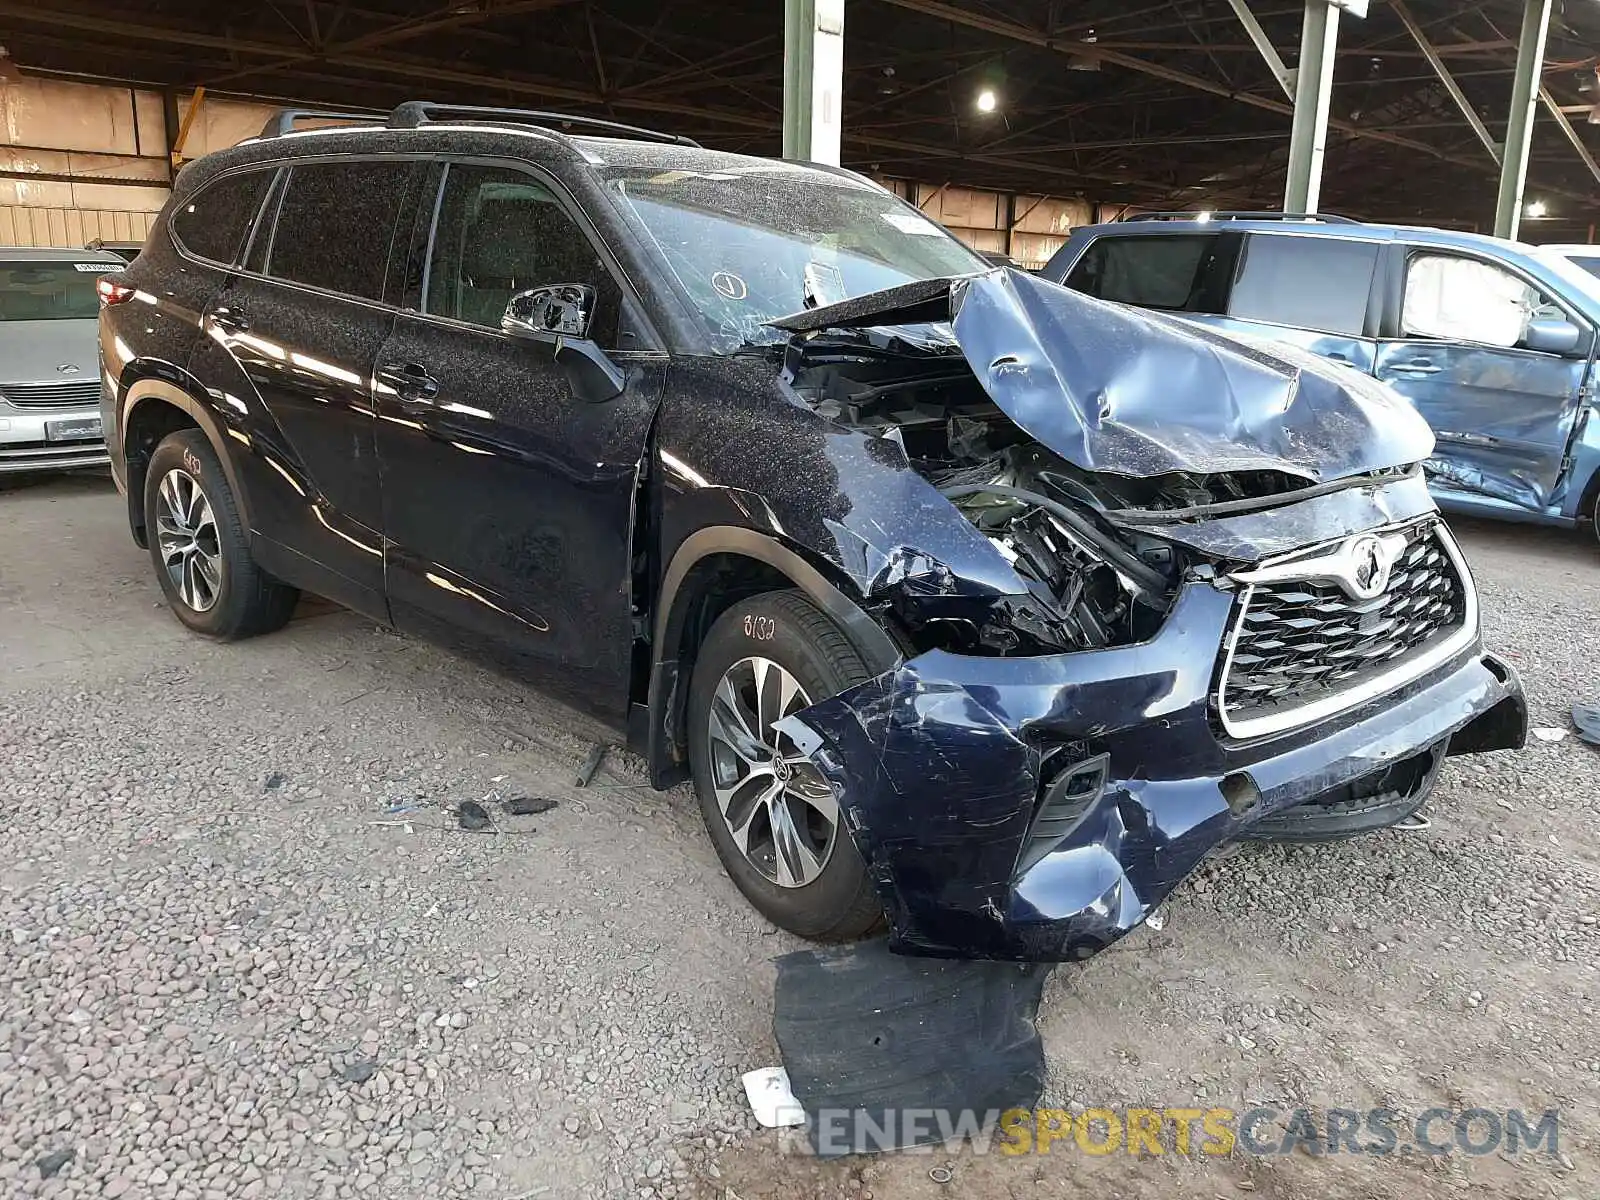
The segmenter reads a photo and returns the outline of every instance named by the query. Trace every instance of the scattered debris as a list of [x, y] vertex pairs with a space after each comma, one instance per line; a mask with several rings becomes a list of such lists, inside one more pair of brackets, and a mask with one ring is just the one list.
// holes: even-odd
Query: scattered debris
[[598, 771], [608, 751], [608, 744], [601, 742], [597, 742], [591, 748], [588, 755], [579, 770], [575, 778], [575, 785], [580, 788], [587, 787], [591, 782]]
[[357, 1060], [339, 1068], [339, 1075], [347, 1082], [359, 1085], [368, 1081], [374, 1074], [376, 1070], [376, 1064], [369, 1060]]
[[1563, 740], [1568, 732], [1564, 729], [1552, 727], [1536, 727], [1531, 730], [1532, 735], [1539, 740], [1549, 742], [1555, 742]]
[[399, 800], [388, 805], [384, 810], [387, 815], [400, 815], [422, 811], [425, 805], [419, 801], [409, 800]]
[[263, 790], [270, 791], [279, 790], [287, 781], [287, 776], [279, 771], [272, 771], [266, 775], [263, 781]]
[[762, 1068], [745, 1073], [741, 1078], [749, 1102], [758, 1124], [765, 1128], [776, 1128], [803, 1125], [806, 1119], [802, 1107], [793, 1095], [786, 1069], [780, 1066]]
[[1600, 745], [1600, 702], [1574, 703], [1571, 713], [1571, 718], [1581, 740], [1592, 745]]
[[953, 1171], [946, 1167], [935, 1167], [930, 1169], [928, 1173], [930, 1180], [939, 1184], [947, 1184], [952, 1182], [954, 1175]]
[[76, 1158], [76, 1149], [71, 1147], [47, 1153], [36, 1160], [36, 1164], [43, 1179], [51, 1179]]
[[551, 810], [557, 807], [559, 802], [555, 799], [520, 796], [501, 801], [501, 809], [509, 815], [518, 816], [537, 815]]
[[456, 813], [460, 829], [471, 831], [481, 831], [492, 826], [492, 820], [487, 809], [477, 802], [469, 800], [460, 803]]
[[1158, 908], [1153, 908], [1145, 918], [1144, 923], [1151, 931], [1160, 933], [1164, 928], [1166, 923], [1165, 914]]

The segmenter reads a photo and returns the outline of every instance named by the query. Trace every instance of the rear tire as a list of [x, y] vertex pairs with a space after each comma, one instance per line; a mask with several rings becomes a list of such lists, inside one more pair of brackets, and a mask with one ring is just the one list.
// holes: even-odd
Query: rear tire
[[148, 546], [159, 584], [176, 617], [192, 630], [222, 640], [235, 640], [277, 630], [288, 622], [298, 600], [298, 591], [267, 575], [250, 556], [247, 534], [219, 460], [202, 431], [191, 429], [168, 434], [153, 453], [145, 476], [144, 504]]
[[872, 674], [842, 631], [799, 592], [764, 593], [736, 604], [718, 619], [700, 647], [690, 688], [688, 736], [692, 773], [705, 825], [727, 873], [751, 904], [776, 925], [802, 937], [822, 941], [850, 941], [865, 936], [883, 923], [883, 909], [829, 786], [786, 736], [773, 732], [771, 722], [868, 679]]

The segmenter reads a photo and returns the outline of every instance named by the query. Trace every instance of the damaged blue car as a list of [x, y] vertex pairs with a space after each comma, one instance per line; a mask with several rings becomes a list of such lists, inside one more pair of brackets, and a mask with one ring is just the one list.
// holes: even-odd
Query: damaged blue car
[[102, 410], [130, 524], [176, 617], [199, 634], [230, 640], [282, 627], [302, 589], [487, 660], [613, 725], [643, 757], [656, 787], [691, 781], [717, 854], [749, 902], [781, 927], [817, 940], [855, 939], [887, 925], [892, 948], [914, 954], [1048, 961], [1086, 958], [1138, 925], [1205, 856], [1239, 838], [1341, 838], [1402, 822], [1425, 801], [1445, 757], [1521, 746], [1527, 717], [1517, 675], [1482, 647], [1472, 577], [1420, 473], [1434, 442], [1422, 419], [1381, 384], [1306, 354], [1102, 302], [981, 258], [882, 188], [849, 172], [706, 151], [677, 138], [588, 118], [411, 103], [388, 115], [306, 130], [285, 112], [255, 139], [186, 167], [139, 260], [101, 280]]

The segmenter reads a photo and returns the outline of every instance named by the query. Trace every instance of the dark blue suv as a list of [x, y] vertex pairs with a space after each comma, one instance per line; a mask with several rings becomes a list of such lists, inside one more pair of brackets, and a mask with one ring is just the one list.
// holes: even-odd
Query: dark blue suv
[[1437, 449], [1426, 465], [1432, 493], [1442, 509], [1567, 527], [1593, 518], [1600, 485], [1600, 422], [1593, 414], [1595, 332], [1600, 323], [1600, 282], [1564, 256], [1498, 238], [1440, 230], [1356, 222], [1346, 217], [1227, 214], [1146, 214], [1123, 222], [1079, 228], [1042, 270], [1044, 277], [1099, 298], [1169, 312], [1235, 334], [1258, 335], [1312, 351], [1386, 382], [1414, 405], [1436, 431]]

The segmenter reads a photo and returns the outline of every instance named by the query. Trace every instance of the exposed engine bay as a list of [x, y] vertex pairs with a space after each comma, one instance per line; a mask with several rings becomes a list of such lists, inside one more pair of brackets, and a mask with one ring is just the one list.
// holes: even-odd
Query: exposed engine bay
[[1188, 513], [1295, 492], [1310, 481], [1269, 470], [1207, 475], [1181, 473], [1142, 478], [1084, 471], [1036, 441], [999, 410], [959, 354], [881, 355], [850, 340], [831, 347], [813, 344], [789, 360], [791, 385], [799, 398], [835, 423], [882, 437], [900, 446], [911, 465], [983, 533], [1025, 581], [1036, 603], [1027, 611], [1011, 611], [1008, 623], [983, 624], [954, 617], [920, 621], [938, 647], [964, 652], [1027, 654], [1106, 647], [1146, 640], [1154, 634], [1169, 608], [1173, 591], [1194, 554], [1137, 526], [1139, 516]]

